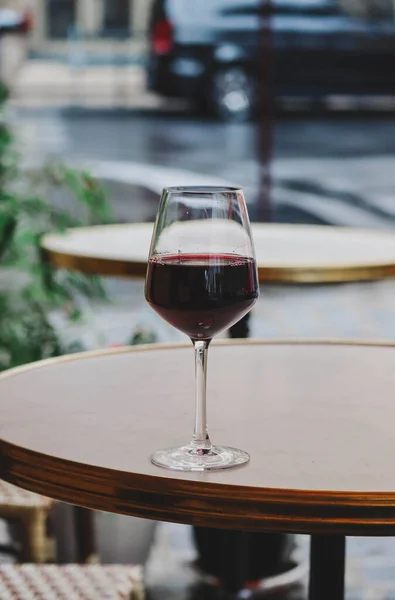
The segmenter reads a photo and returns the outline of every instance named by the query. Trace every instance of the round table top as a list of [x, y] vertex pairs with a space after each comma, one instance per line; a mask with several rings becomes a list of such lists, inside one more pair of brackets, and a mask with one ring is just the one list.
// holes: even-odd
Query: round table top
[[[392, 232], [323, 226], [266, 224], [258, 223], [252, 225], [260, 281], [312, 283], [372, 280], [395, 276], [395, 236]], [[145, 277], [153, 223], [137, 223], [71, 229], [66, 234], [49, 234], [43, 237], [42, 246], [45, 254], [54, 266], [100, 275], [139, 277]]]
[[394, 432], [395, 346], [348, 343], [300, 343], [247, 341], [216, 343], [210, 348], [208, 389], [209, 427], [213, 442], [242, 448], [251, 454], [250, 464], [235, 469], [205, 473], [169, 472], [150, 463], [150, 454], [156, 449], [188, 442], [192, 433], [194, 392], [193, 353], [189, 346], [149, 346], [75, 355], [12, 370], [0, 375], [0, 476], [20, 486], [71, 503], [112, 512], [197, 525], [241, 529], [354, 534], [395, 534], [395, 505]]

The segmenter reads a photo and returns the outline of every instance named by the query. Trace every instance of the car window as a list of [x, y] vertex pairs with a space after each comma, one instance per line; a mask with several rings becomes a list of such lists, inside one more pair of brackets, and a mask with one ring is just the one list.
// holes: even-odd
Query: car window
[[357, 17], [368, 18], [366, 19], [376, 18], [390, 20], [394, 20], [395, 16], [395, 4], [394, 0], [338, 0], [343, 10]]
[[246, 2], [223, 8], [220, 13], [225, 16], [256, 16], [264, 14], [304, 16], [341, 16], [339, 15], [367, 18], [377, 18], [395, 20], [395, 0], [266, 0], [262, 0], [259, 2]]
[[339, 6], [335, 0], [274, 0], [273, 5], [274, 5], [275, 13], [280, 14], [294, 14], [310, 16], [331, 16], [339, 13]]
[[232, 5], [231, 1], [228, 6], [224, 6], [221, 10], [222, 15], [227, 16], [238, 16], [236, 15], [245, 16], [257, 15], [261, 12], [264, 2], [256, 0], [252, 2], [243, 2], [235, 3]]
[[223, 15], [240, 15], [244, 16], [249, 15], [267, 14], [282, 15], [325, 16], [331, 16], [339, 14], [339, 7], [336, 0], [269, 0], [266, 2], [262, 0], [259, 3], [255, 2], [249, 5], [242, 4], [222, 9]]
[[373, 8], [374, 16], [381, 18], [394, 20], [394, 13], [395, 5], [394, 0], [375, 0], [373, 3]]

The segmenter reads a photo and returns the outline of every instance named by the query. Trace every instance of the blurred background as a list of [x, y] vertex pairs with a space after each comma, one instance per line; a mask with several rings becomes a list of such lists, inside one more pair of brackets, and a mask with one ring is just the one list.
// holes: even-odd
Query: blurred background
[[[11, 89], [9, 106], [26, 163], [35, 164], [55, 158], [85, 166], [105, 185], [117, 222], [150, 221], [155, 217], [160, 189], [167, 184], [226, 184], [244, 187], [252, 220], [391, 229], [394, 223], [395, 149], [394, 95], [395, 7], [393, 0], [213, 0], [198, 3], [190, 0], [0, 0], [1, 74]], [[288, 336], [313, 334], [337, 336], [380, 335], [376, 322], [392, 337], [395, 333], [392, 321], [381, 314], [393, 310], [380, 293], [380, 314], [374, 316], [375, 324], [362, 328], [356, 316], [356, 304], [340, 326], [337, 320], [321, 322], [318, 331], [308, 326], [309, 304], [303, 326], [288, 319], [284, 330]], [[253, 331], [259, 336], [277, 335], [277, 330], [262, 317]], [[358, 298], [358, 308], [366, 297], [357, 284], [348, 293]], [[282, 301], [295, 303], [300, 293], [293, 287]], [[339, 296], [343, 315], [350, 304]], [[372, 286], [362, 286], [371, 301]], [[130, 313], [130, 291], [128, 287], [126, 304]], [[178, 336], [169, 327], [164, 336]], [[274, 312], [279, 305], [276, 286]], [[136, 306], [141, 309], [140, 287]], [[302, 310], [308, 294], [301, 295]], [[120, 293], [123, 285], [112, 282]], [[155, 325], [163, 332], [163, 323]]]
[[[103, 185], [116, 222], [153, 221], [161, 188], [168, 185], [236, 185], [244, 188], [252, 220], [330, 225], [391, 230], [395, 224], [395, 0], [0, 0], [0, 78], [10, 89], [7, 111], [24, 169], [37, 169], [54, 160], [86, 169]], [[254, 337], [310, 337], [395, 339], [394, 282], [388, 280], [353, 284], [303, 286], [267, 285], [252, 316], [250, 334]], [[84, 306], [84, 320], [72, 326], [54, 316], [62, 338], [81, 349], [127, 343], [135, 333], [160, 341], [185, 339], [145, 307], [142, 282], [104, 280], [112, 304]], [[391, 540], [352, 541], [349, 579], [357, 591], [355, 598], [389, 598], [390, 581], [395, 581], [395, 547]], [[101, 557], [145, 561], [153, 537], [153, 525], [125, 525], [121, 517], [105, 515], [98, 521]], [[160, 530], [154, 560], [155, 575], [172, 572], [169, 547], [178, 548], [178, 559], [187, 560], [195, 551], [175, 526]], [[59, 199], [67, 210], [71, 199], [66, 194]], [[384, 564], [378, 587], [375, 567]]]
[[[391, 166], [393, 146], [395, 27], [393, 0], [219, 0], [201, 3], [182, 0], [0, 0], [1, 76], [10, 86], [19, 126], [34, 156], [60, 155], [76, 160], [109, 161], [120, 170], [126, 160], [131, 182], [145, 189], [132, 196], [120, 185], [114, 201], [119, 220], [143, 220], [152, 218], [156, 207], [145, 180], [162, 179], [161, 168], [171, 178], [171, 169], [178, 169], [174, 179], [193, 182], [221, 180], [244, 187], [253, 217], [284, 221], [359, 226], [390, 227], [393, 220]], [[142, 165], [151, 167], [133, 175], [133, 169]]]

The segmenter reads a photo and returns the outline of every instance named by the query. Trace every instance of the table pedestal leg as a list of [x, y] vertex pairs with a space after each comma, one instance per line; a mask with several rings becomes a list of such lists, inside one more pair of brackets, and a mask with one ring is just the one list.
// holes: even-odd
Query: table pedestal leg
[[248, 550], [248, 532], [224, 531], [223, 540], [223, 546], [221, 556], [221, 583], [225, 591], [229, 593], [237, 593], [243, 588], [248, 578], [248, 569], [249, 557]]
[[94, 517], [94, 512], [79, 506], [74, 506], [74, 522], [76, 543], [77, 563], [94, 563], [98, 562], [95, 534]]
[[345, 545], [346, 540], [345, 536], [335, 535], [314, 535], [311, 537], [310, 558], [309, 600], [344, 600], [345, 572]]

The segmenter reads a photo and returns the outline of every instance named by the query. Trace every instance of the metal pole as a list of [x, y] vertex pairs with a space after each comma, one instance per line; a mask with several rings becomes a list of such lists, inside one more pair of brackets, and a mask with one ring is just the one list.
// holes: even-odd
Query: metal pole
[[271, 202], [271, 164], [273, 152], [274, 133], [273, 128], [274, 124], [273, 105], [273, 38], [271, 26], [272, 0], [262, 0], [260, 22], [260, 42], [258, 46], [259, 55], [258, 60], [261, 75], [259, 89], [260, 98], [259, 111], [259, 133], [258, 146], [260, 187], [256, 220], [260, 222], [267, 222], [272, 219]]
[[309, 600], [344, 600], [345, 576], [345, 554], [346, 540], [345, 536], [337, 535], [314, 535], [311, 538], [310, 561]]

